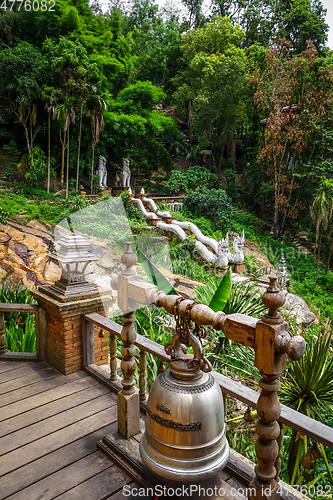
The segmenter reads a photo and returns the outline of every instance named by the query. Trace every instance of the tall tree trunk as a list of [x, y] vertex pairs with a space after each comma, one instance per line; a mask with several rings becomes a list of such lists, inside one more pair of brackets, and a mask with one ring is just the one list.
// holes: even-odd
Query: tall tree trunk
[[29, 136], [29, 132], [26, 123], [27, 122], [23, 123], [25, 136], [28, 150], [29, 158], [31, 158], [32, 154], [32, 150]]
[[67, 157], [66, 174], [66, 200], [68, 197], [69, 191], [68, 187], [69, 189], [69, 131], [70, 127], [68, 123], [67, 136]]
[[318, 251], [317, 260], [316, 273], [314, 289], [315, 290], [317, 285], [318, 275], [319, 268], [320, 256], [320, 249], [321, 243], [320, 234], [319, 236], [319, 240]]
[[48, 114], [48, 163], [47, 182], [47, 193], [51, 192], [50, 191], [50, 114]]
[[62, 135], [62, 130], [59, 131], [61, 146], [62, 144], [62, 153], [61, 157], [62, 161], [61, 168], [61, 172], [60, 189], [63, 189], [64, 183], [64, 172], [65, 158], [66, 138], [66, 131], [63, 131], [63, 138]]
[[91, 129], [92, 131], [92, 155], [91, 174], [91, 194], [95, 194], [93, 192], [93, 185], [94, 165], [94, 153], [96, 142], [96, 127], [95, 114], [93, 117]]
[[328, 271], [331, 258], [331, 256], [333, 248], [333, 238], [332, 241], [330, 249], [328, 258], [326, 266], [326, 275]]
[[95, 146], [93, 142], [92, 147], [92, 157], [91, 174], [91, 194], [95, 194], [93, 192], [93, 183], [94, 167], [94, 154]]
[[230, 146], [231, 159], [233, 167], [235, 167], [236, 163], [236, 140], [234, 136], [231, 141]]
[[274, 209], [273, 230], [273, 235], [274, 239], [278, 239], [279, 236], [278, 221], [279, 208], [278, 205], [278, 178], [277, 171], [275, 171], [274, 188]]
[[33, 141], [32, 124], [32, 113], [30, 108], [29, 111], [30, 111], [29, 113], [30, 121], [29, 119], [30, 129], [30, 138], [31, 148], [33, 151]]
[[78, 193], [79, 189], [79, 172], [80, 156], [81, 140], [82, 122], [82, 106], [81, 104], [80, 123], [79, 131], [78, 144], [78, 150], [77, 163], [76, 182], [76, 190]]
[[316, 259], [316, 254], [318, 243], [319, 234], [320, 230], [320, 223], [321, 221], [319, 217], [316, 222], [315, 242], [315, 246], [313, 256], [314, 262]]

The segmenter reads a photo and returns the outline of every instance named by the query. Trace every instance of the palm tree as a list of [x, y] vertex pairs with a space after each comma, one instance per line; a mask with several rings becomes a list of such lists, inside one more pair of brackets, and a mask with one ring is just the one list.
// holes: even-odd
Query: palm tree
[[66, 197], [68, 197], [68, 185], [69, 163], [69, 127], [71, 122], [75, 124], [75, 112], [73, 104], [74, 98], [65, 98], [65, 102], [58, 106], [57, 115], [58, 119], [62, 121], [62, 128], [59, 132], [60, 136], [60, 140], [62, 147], [62, 156], [61, 177], [60, 188], [63, 189], [64, 183], [64, 176], [65, 154], [65, 150], [67, 146], [67, 170], [66, 193]]
[[51, 148], [51, 144], [50, 123], [51, 117], [52, 115], [52, 119], [56, 119], [58, 110], [57, 109], [57, 99], [53, 92], [47, 95], [44, 91], [43, 93], [43, 97], [48, 100], [47, 101], [45, 105], [45, 108], [48, 114], [48, 163], [47, 186], [47, 193], [49, 193], [50, 189], [50, 166]]
[[101, 95], [97, 93], [96, 89], [93, 89], [94, 93], [90, 98], [88, 104], [90, 111], [91, 124], [92, 138], [92, 153], [91, 176], [91, 195], [93, 192], [93, 185], [94, 163], [94, 155], [95, 147], [99, 140], [100, 133], [104, 128], [104, 118], [103, 114], [104, 110], [106, 104]]
[[314, 258], [315, 260], [317, 248], [318, 249], [317, 256], [317, 265], [315, 283], [314, 289], [316, 288], [317, 282], [319, 265], [320, 257], [320, 226], [322, 225], [325, 231], [327, 229], [328, 223], [332, 216], [333, 208], [333, 180], [328, 179], [324, 176], [321, 180], [321, 184], [317, 192], [314, 200], [311, 206], [310, 211], [311, 215], [316, 221], [315, 246], [314, 251]]

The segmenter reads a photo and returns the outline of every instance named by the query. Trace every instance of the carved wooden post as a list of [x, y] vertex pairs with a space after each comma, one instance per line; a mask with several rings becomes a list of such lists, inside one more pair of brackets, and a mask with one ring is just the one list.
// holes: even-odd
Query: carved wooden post
[[0, 312], [0, 354], [4, 354], [6, 352], [5, 345], [5, 330], [4, 323], [3, 314], [4, 313]]
[[276, 473], [277, 472], [275, 480], [278, 481], [279, 481], [280, 477], [279, 477], [281, 469], [281, 452], [283, 441], [283, 424], [279, 422], [280, 430], [280, 432], [279, 436], [277, 440], [279, 449], [278, 456], [276, 460], [274, 465], [276, 469]]
[[131, 244], [127, 242], [127, 248], [125, 252], [122, 256], [121, 261], [126, 267], [122, 274], [118, 276], [117, 289], [118, 287], [118, 304], [121, 310], [125, 313], [122, 319], [124, 324], [121, 334], [121, 339], [123, 343], [121, 350], [123, 358], [121, 362], [121, 367], [123, 375], [122, 381], [123, 389], [119, 392], [117, 397], [118, 407], [118, 430], [127, 439], [140, 431], [140, 421], [139, 394], [138, 390], [134, 387], [135, 383], [133, 376], [136, 368], [136, 362], [134, 358], [136, 351], [134, 344], [136, 337], [136, 332], [133, 324], [135, 320], [133, 313], [136, 308], [136, 304], [129, 296], [129, 283], [136, 275], [135, 270], [131, 267], [136, 264], [137, 260], [136, 256], [131, 249]]
[[117, 346], [116, 335], [111, 333], [110, 336], [110, 380], [113, 381], [117, 380]]
[[136, 353], [136, 349], [134, 344], [136, 339], [136, 332], [133, 324], [135, 320], [133, 313], [141, 304], [147, 305], [152, 303], [154, 294], [158, 291], [157, 287], [141, 280], [132, 267], [137, 263], [137, 259], [131, 248], [131, 243], [127, 243], [127, 248], [120, 261], [127, 267], [118, 277], [112, 280], [112, 287], [118, 290], [118, 305], [124, 314], [122, 320], [124, 324], [121, 334], [121, 338], [123, 345], [121, 352], [123, 358], [121, 365], [123, 376], [122, 382], [123, 388], [118, 394], [118, 429], [121, 434], [128, 439], [140, 431], [140, 401], [138, 389], [134, 387], [135, 382], [133, 377], [136, 367], [136, 362], [134, 358]]
[[146, 391], [147, 383], [147, 359], [146, 352], [140, 349], [139, 370], [140, 374], [139, 378], [140, 400], [141, 401], [145, 401], [147, 397]]
[[256, 444], [256, 451], [258, 462], [255, 468], [256, 475], [249, 488], [256, 488], [255, 495], [250, 492], [249, 499], [256, 500], [279, 499], [278, 484], [277, 479], [279, 471], [276, 470], [275, 463], [278, 465], [279, 446], [277, 440], [280, 435], [280, 427], [277, 421], [281, 412], [281, 408], [277, 393], [280, 388], [279, 376], [286, 366], [287, 356], [294, 360], [300, 359], [304, 354], [306, 346], [304, 339], [300, 337], [291, 338], [288, 332], [288, 325], [278, 313], [277, 309], [283, 305], [285, 300], [284, 294], [276, 286], [276, 275], [270, 275], [270, 285], [262, 297], [262, 301], [269, 309], [268, 313], [256, 324], [255, 337], [255, 365], [258, 369], [262, 377], [259, 383], [262, 390], [257, 403], [257, 411], [260, 418], [256, 425], [256, 430], [258, 437]]

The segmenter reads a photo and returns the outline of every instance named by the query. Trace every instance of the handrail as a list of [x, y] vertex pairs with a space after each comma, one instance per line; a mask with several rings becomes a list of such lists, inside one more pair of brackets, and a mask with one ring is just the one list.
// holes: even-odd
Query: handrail
[[[278, 421], [323, 444], [328, 447], [333, 448], [333, 429], [284, 405], [281, 405], [281, 414]], [[216, 381], [220, 386], [223, 392], [250, 406], [255, 408], [259, 397], [259, 393], [245, 386], [240, 382], [229, 378], [217, 372], [213, 371], [213, 375]], [[148, 352], [153, 355], [166, 362], [170, 362], [170, 357], [165, 352], [163, 347], [155, 342], [142, 336], [137, 334], [134, 345], [142, 351]], [[89, 322], [118, 337], [121, 337], [122, 326], [109, 319], [106, 318], [97, 313], [83, 314], [84, 319]]]
[[[186, 321], [195, 323], [199, 329], [201, 325], [211, 325], [214, 330], [218, 331], [222, 330], [227, 338], [236, 342], [253, 348], [255, 353], [254, 364], [261, 376], [259, 383], [261, 390], [256, 406], [259, 419], [256, 425], [257, 437], [255, 450], [258, 463], [255, 469], [255, 476], [249, 486], [255, 490], [248, 495], [251, 500], [256, 500], [256, 493], [262, 495], [263, 489], [270, 491], [268, 499], [279, 498], [279, 476], [281, 468], [281, 450], [283, 438], [282, 423], [277, 422], [281, 415], [281, 407], [277, 393], [280, 388], [279, 378], [286, 366], [287, 358], [296, 361], [304, 355], [307, 344], [302, 336], [291, 337], [288, 331], [288, 325], [277, 311], [285, 303], [285, 297], [276, 285], [277, 276], [269, 275], [270, 283], [261, 300], [268, 310], [259, 321], [247, 315], [237, 314], [227, 315], [221, 311], [216, 312], [209, 307], [176, 295], [168, 295], [155, 286], [140, 279], [133, 267], [138, 260], [131, 248], [131, 243], [127, 243], [127, 248], [120, 260], [127, 267], [116, 277], [111, 282], [113, 289], [117, 290], [117, 303], [123, 313], [120, 337], [123, 344], [121, 350], [123, 358], [121, 362], [122, 376], [121, 383], [123, 387], [117, 395], [118, 405], [118, 432], [128, 440], [140, 431], [139, 403], [146, 399], [147, 373], [146, 350], [141, 346], [139, 364], [139, 392], [135, 388], [134, 374], [137, 366], [134, 356], [136, 352], [135, 347], [139, 338], [134, 327], [135, 317], [133, 313], [140, 305], [153, 304]], [[84, 318], [84, 344], [86, 351], [84, 367], [93, 363], [94, 323]], [[117, 336], [113, 328], [110, 334], [110, 383], [117, 381]], [[190, 363], [203, 364], [211, 369], [200, 348], [194, 351], [194, 358]], [[179, 334], [172, 339], [177, 342], [179, 350]], [[225, 393], [230, 392], [226, 386]]]
[[4, 303], [0, 303], [0, 312], [10, 312], [31, 313], [35, 313], [39, 311], [40, 307], [36, 305], [28, 304], [22, 304]]
[[[27, 360], [32, 361], [39, 361], [45, 358], [46, 354], [46, 317], [45, 310], [38, 305], [15, 303], [0, 303], [0, 360], [18, 360], [23, 361]], [[3, 313], [15, 313], [31, 313], [35, 315], [35, 324], [36, 346], [36, 353], [14, 352], [6, 351], [5, 346], [5, 331]]]

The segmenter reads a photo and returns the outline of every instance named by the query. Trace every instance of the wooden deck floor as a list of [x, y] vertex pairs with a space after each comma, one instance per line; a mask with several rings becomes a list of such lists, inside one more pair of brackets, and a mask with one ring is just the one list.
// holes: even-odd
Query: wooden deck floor
[[122, 491], [123, 485], [132, 484], [132, 479], [95, 447], [97, 442], [111, 430], [111, 425], [117, 418], [116, 394], [84, 372], [79, 372], [66, 377], [46, 363], [30, 363], [11, 361], [0, 361], [0, 499], [23, 500], [96, 500], [109, 499], [116, 500], [124, 498]]
[[[41, 363], [14, 361], [0, 361], [0, 500], [108, 500], [135, 499], [154, 500], [155, 496], [130, 493], [133, 488], [140, 488], [131, 478], [101, 451], [97, 449], [96, 443], [107, 435], [115, 435], [117, 415], [116, 395], [109, 388], [83, 371], [71, 375], [65, 376], [46, 363]], [[205, 482], [200, 484], [206, 488], [222, 488], [225, 493], [209, 494], [205, 495], [197, 493], [190, 496], [193, 500], [245, 500], [244, 491], [248, 482], [242, 482], [244, 471], [249, 481], [253, 476], [253, 464], [239, 455], [232, 452], [227, 468]], [[135, 457], [139, 460], [139, 435], [132, 438], [131, 458]], [[290, 486], [282, 497], [283, 500], [295, 500], [306, 499], [302, 494], [294, 495]], [[172, 496], [169, 491], [160, 496], [159, 500], [166, 498], [171, 500], [182, 497], [178, 495]], [[174, 487], [183, 485], [172, 483]], [[124, 493], [124, 485], [129, 485]], [[237, 470], [243, 471], [240, 477]]]

